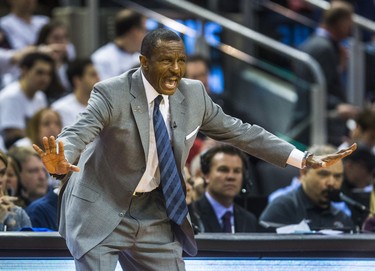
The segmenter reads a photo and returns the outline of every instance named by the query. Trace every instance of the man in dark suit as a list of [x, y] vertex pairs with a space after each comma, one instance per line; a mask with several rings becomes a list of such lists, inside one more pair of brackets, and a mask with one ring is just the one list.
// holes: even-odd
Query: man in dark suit
[[[39, 153], [49, 173], [59, 175], [72, 173], [59, 195], [61, 199], [59, 230], [75, 260], [76, 270], [115, 270], [118, 259], [125, 270], [185, 270], [182, 251], [194, 256], [198, 252], [195, 241], [183, 193], [184, 184], [182, 172], [190, 149], [199, 131], [216, 140], [224, 141], [271, 163], [282, 166], [287, 163], [300, 167], [318, 167], [327, 166], [347, 156], [355, 149], [355, 145], [338, 153], [322, 156], [306, 155], [290, 144], [276, 137], [258, 126], [248, 124], [227, 115], [209, 97], [202, 83], [196, 80], [184, 79], [186, 55], [182, 39], [171, 30], [157, 29], [147, 34], [142, 43], [139, 69], [130, 70], [119, 76], [100, 82], [94, 86], [88, 105], [75, 124], [66, 127], [58, 137], [58, 149], [54, 137], [43, 137], [44, 151], [34, 144], [35, 150]], [[173, 185], [179, 195], [178, 209], [170, 211], [171, 199], [177, 200], [174, 196], [168, 197], [166, 192]], [[172, 174], [166, 174], [165, 158], [169, 159], [168, 169]], [[159, 150], [160, 141], [166, 149], [166, 153]], [[79, 159], [77, 166], [72, 164]]]
[[[331, 111], [328, 115], [327, 126], [328, 143], [338, 146], [342, 143], [343, 138], [346, 134], [346, 120], [350, 118], [354, 118], [358, 112], [358, 108], [353, 105], [348, 103], [345, 88], [342, 82], [342, 78], [345, 73], [348, 59], [346, 50], [340, 43], [351, 35], [353, 20], [352, 22], [353, 10], [351, 5], [342, 1], [333, 1], [329, 9], [324, 12], [321, 25], [316, 29], [315, 33], [304, 42], [299, 49], [304, 52], [312, 56], [318, 63], [324, 76], [326, 92], [326, 110]], [[310, 125], [301, 126], [301, 123], [308, 123], [311, 112], [311, 102], [312, 84], [316, 83], [311, 72], [301, 63], [296, 63], [295, 69], [296, 75], [296, 89], [298, 97], [293, 121], [295, 126], [305, 127], [296, 139], [306, 145], [310, 145]]]
[[193, 203], [202, 223], [197, 223], [197, 225], [203, 225], [204, 228], [199, 230], [202, 232], [228, 232], [232, 233], [239, 232], [253, 232], [257, 231], [257, 220], [255, 216], [234, 202], [235, 197], [239, 194], [246, 176], [247, 166], [247, 158], [243, 152], [230, 145], [219, 145], [210, 149], [201, 156], [201, 169], [207, 184], [206, 191], [203, 197], [198, 201]]

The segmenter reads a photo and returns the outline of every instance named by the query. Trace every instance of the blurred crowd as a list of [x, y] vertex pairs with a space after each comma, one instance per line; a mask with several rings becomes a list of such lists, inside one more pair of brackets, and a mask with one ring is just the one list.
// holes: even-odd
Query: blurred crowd
[[[328, 154], [356, 142], [359, 146], [358, 150], [338, 164], [326, 169], [308, 169], [285, 171], [289, 174], [277, 174], [279, 169], [272, 167], [262, 172], [262, 162], [230, 146], [219, 144], [200, 133], [190, 153], [185, 170], [187, 197], [191, 218], [197, 232], [254, 232], [273, 231], [280, 226], [306, 221], [312, 229], [330, 228], [346, 231], [362, 231], [371, 232], [375, 230], [375, 194], [373, 187], [375, 168], [375, 108], [371, 103], [363, 109], [349, 103], [345, 97], [341, 79], [347, 68], [347, 52], [341, 42], [351, 35], [353, 8], [347, 2], [333, 1], [331, 9], [322, 16], [321, 23], [314, 34], [299, 48], [315, 58], [322, 67], [327, 83], [327, 108], [330, 112], [328, 123], [330, 144], [319, 146], [310, 146], [310, 151], [316, 154]], [[129, 69], [138, 67], [141, 42], [146, 33], [146, 17], [136, 12], [126, 9], [120, 10], [115, 16], [115, 38], [93, 52], [90, 58], [77, 58], [75, 46], [69, 39], [68, 27], [62, 22], [46, 16], [36, 15], [37, 1], [13, 0], [9, 2], [9, 13], [0, 18], [0, 224], [3, 230], [12, 231], [39, 228], [56, 231], [58, 227], [57, 218], [57, 206], [60, 183], [48, 175], [39, 156], [32, 150], [32, 144], [42, 145], [43, 136], [57, 136], [64, 127], [74, 123], [89, 102], [91, 90], [98, 81], [122, 74]], [[186, 77], [202, 81], [212, 100], [222, 107], [226, 113], [241, 118], [246, 114], [238, 110], [226, 91], [222, 96], [211, 92], [208, 82], [211, 62], [201, 54], [188, 56]], [[297, 122], [304, 118], [309, 110], [309, 99], [303, 84], [296, 82], [299, 99], [294, 116]], [[332, 191], [338, 191], [356, 201], [358, 205], [346, 203], [343, 199], [332, 196]], [[299, 78], [308, 81], [311, 76], [301, 67], [295, 67]], [[309, 9], [298, 1], [289, 1], [293, 10]], [[261, 189], [268, 182], [278, 183], [272, 190]], [[309, 140], [306, 135], [298, 140], [308, 145]]]

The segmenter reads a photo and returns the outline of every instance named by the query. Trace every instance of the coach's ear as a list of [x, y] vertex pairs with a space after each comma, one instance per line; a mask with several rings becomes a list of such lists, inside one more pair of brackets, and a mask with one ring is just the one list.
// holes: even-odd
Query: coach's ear
[[142, 55], [140, 55], [139, 58], [141, 65], [143, 71], [147, 71], [148, 69], [148, 60], [146, 56]]

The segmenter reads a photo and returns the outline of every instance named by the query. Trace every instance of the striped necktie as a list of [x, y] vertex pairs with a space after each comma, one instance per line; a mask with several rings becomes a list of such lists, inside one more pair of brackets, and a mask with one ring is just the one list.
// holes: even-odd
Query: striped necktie
[[165, 201], [166, 210], [169, 218], [177, 224], [181, 225], [188, 212], [188, 210], [185, 199], [185, 195], [182, 187], [175, 160], [171, 146], [167, 128], [159, 108], [160, 103], [163, 97], [160, 94], [154, 101], [153, 121], [154, 125], [155, 137], [159, 164], [160, 176], [160, 180]]

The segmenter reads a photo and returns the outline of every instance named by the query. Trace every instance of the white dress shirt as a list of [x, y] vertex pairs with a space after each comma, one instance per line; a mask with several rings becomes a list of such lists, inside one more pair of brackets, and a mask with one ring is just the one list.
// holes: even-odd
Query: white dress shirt
[[[147, 80], [142, 73], [142, 78], [146, 93], [147, 100], [148, 104], [149, 120], [150, 133], [149, 134], [149, 146], [147, 162], [146, 169], [135, 191], [138, 192], [149, 192], [153, 190], [159, 186], [160, 182], [160, 174], [158, 168], [158, 159], [155, 138], [153, 121], [153, 117], [154, 101], [157, 96], [160, 95], [151, 85]], [[171, 138], [171, 131], [169, 123], [170, 123], [169, 100], [169, 95], [162, 95], [163, 99], [160, 104], [159, 108], [166, 124], [167, 129], [169, 134], [169, 138]]]
[[293, 150], [290, 154], [288, 158], [287, 163], [288, 164], [295, 167], [300, 168], [302, 168], [302, 163], [304, 155], [304, 152], [301, 151], [297, 149], [293, 149]]

